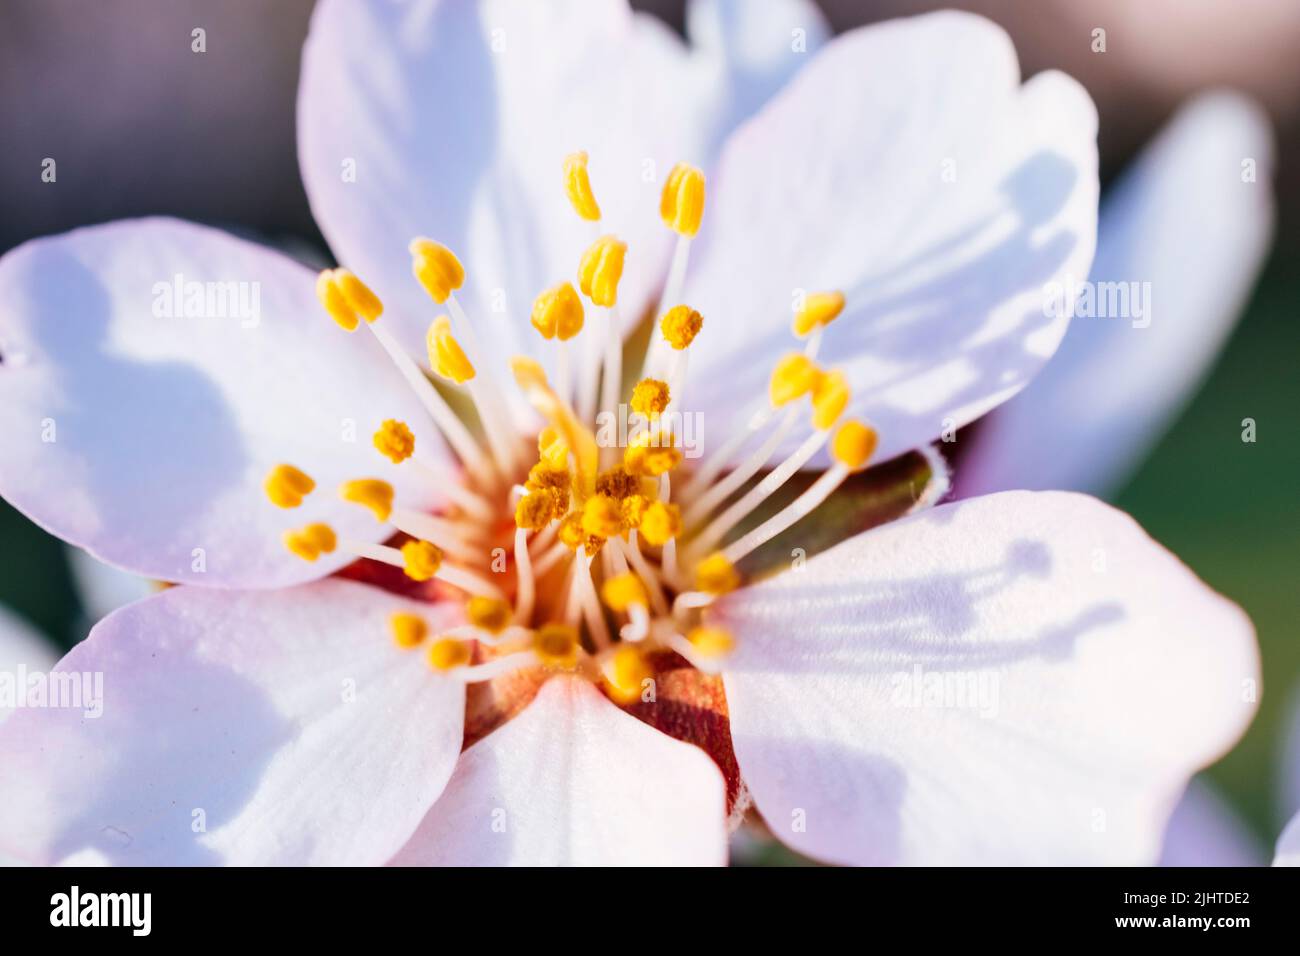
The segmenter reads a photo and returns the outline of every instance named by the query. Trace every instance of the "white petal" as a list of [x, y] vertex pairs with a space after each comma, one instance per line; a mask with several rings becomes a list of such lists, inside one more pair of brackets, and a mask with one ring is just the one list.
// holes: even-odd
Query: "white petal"
[[770, 581], [736, 593], [722, 603], [718, 616], [738, 637], [737, 657], [724, 676], [737, 758], [757, 805], [777, 837], [813, 857], [837, 862], [948, 864], [1033, 863], [1150, 863], [1155, 861], [1168, 814], [1192, 773], [1226, 751], [1253, 716], [1259, 672], [1251, 625], [1239, 609], [1213, 593], [1123, 514], [1084, 496], [1062, 493], [1007, 493], [944, 506], [863, 534]]
[[[11, 611], [0, 605], [0, 680], [16, 680], [21, 668], [24, 673], [49, 671], [59, 657], [53, 644]], [[0, 695], [0, 722], [4, 721], [14, 710], [5, 696]]]
[[705, 328], [693, 347], [688, 407], [708, 409], [711, 432], [724, 435], [748, 414], [746, 402], [761, 400], [775, 359], [798, 346], [789, 327], [799, 292], [841, 289], [849, 304], [828, 330], [821, 355], [826, 364], [844, 367], [855, 390], [849, 413], [869, 417], [879, 429], [881, 461], [936, 438], [946, 427], [970, 421], [1019, 390], [1052, 353], [1065, 330], [1066, 318], [1045, 315], [1043, 285], [1064, 275], [1086, 275], [1094, 248], [1097, 186], [1094, 107], [1082, 88], [1064, 75], [1045, 72], [1021, 87], [1013, 48], [999, 27], [968, 14], [939, 13], [856, 30], [836, 38], [768, 105], [733, 135], [725, 146], [684, 298], [704, 314]]
[[587, 681], [560, 676], [549, 681], [524, 712], [465, 751], [447, 788], [411, 841], [392, 862], [397, 865], [719, 865], [726, 862], [724, 788], [721, 772], [701, 750], [668, 737], [615, 707]]
[[1295, 814], [1300, 812], [1300, 690], [1295, 690], [1292, 694], [1283, 731], [1278, 763], [1280, 768], [1277, 795], [1277, 802], [1284, 820]]
[[[684, 91], [692, 76], [683, 44], [654, 18], [632, 15], [624, 0], [569, 0], [539, 4], [524, 0], [490, 0], [480, 3], [360, 4], [344, 0], [325, 0], [316, 7], [304, 55], [299, 101], [299, 149], [304, 181], [318, 222], [335, 253], [390, 302], [412, 351], [424, 356], [424, 334], [437, 309], [412, 277], [408, 241], [425, 234], [455, 250], [467, 269], [466, 287], [457, 294], [505, 374], [505, 357], [543, 344], [527, 323], [533, 300], [544, 288], [575, 277], [581, 254], [597, 233], [570, 208], [563, 188], [562, 159], [575, 150], [589, 151], [592, 186], [604, 217], [600, 227], [631, 243], [618, 299], [625, 322], [638, 320], [664, 273], [671, 235], [658, 220], [659, 186], [677, 160], [698, 161], [702, 105]], [[356, 181], [344, 178], [353, 163]], [[605, 317], [588, 316], [595, 328]]]
[[1279, 839], [1273, 866], [1300, 867], [1300, 815], [1296, 815], [1288, 825]]
[[1211, 784], [1199, 777], [1192, 781], [1171, 815], [1166, 831], [1159, 866], [1193, 867], [1262, 866], [1266, 861], [1265, 853], [1247, 825]]
[[[1091, 274], [1096, 300], [1113, 299], [1103, 315], [1077, 314], [1056, 356], [1028, 389], [981, 423], [973, 449], [957, 475], [959, 489], [966, 496], [1011, 488], [1076, 489], [1100, 494], [1114, 489], [1127, 477], [1197, 388], [1234, 326], [1269, 248], [1273, 221], [1271, 178], [1272, 140], [1268, 118], [1253, 103], [1231, 94], [1206, 95], [1185, 106], [1103, 205], [1097, 259]], [[1244, 163], [1254, 163], [1255, 181], [1243, 181]]]
[[[48, 531], [125, 570], [154, 578], [223, 587], [275, 587], [323, 576], [352, 559], [340, 550], [309, 565], [287, 552], [281, 540], [284, 529], [326, 520], [343, 536], [370, 541], [390, 535], [366, 510], [340, 501], [334, 490], [343, 479], [373, 475], [393, 481], [402, 504], [415, 509], [434, 504], [437, 496], [417, 470], [392, 466], [371, 447], [370, 436], [384, 418], [406, 419], [417, 434], [417, 444], [436, 459], [443, 449], [418, 403], [367, 332], [346, 333], [328, 318], [314, 296], [314, 274], [283, 255], [206, 227], [168, 219], [145, 219], [91, 227], [25, 244], [0, 260], [0, 295], [7, 304], [0, 326], [0, 494]], [[319, 484], [302, 508], [286, 511], [268, 503], [262, 484], [271, 467], [286, 462], [304, 468]], [[183, 284], [238, 282], [245, 310], [220, 312], [220, 299], [193, 315], [183, 298], [178, 315], [172, 291], [178, 276]]]
[[388, 618], [396, 609], [425, 613], [433, 629], [454, 623], [454, 609], [408, 602], [354, 582], [331, 580], [275, 592], [224, 592], [181, 586], [123, 609], [103, 621], [57, 667], [64, 674], [89, 675], [91, 683], [76, 706], [19, 710], [0, 730], [0, 803], [11, 811], [0, 822], [0, 844], [44, 863], [88, 853], [118, 864], [379, 864], [402, 846], [447, 783], [463, 739], [464, 686], [432, 672], [419, 651], [399, 651], [392, 639]]

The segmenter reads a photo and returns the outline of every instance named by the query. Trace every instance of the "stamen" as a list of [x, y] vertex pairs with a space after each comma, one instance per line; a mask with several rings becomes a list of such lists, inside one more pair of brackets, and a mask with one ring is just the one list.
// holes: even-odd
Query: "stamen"
[[282, 464], [272, 469], [265, 480], [264, 488], [270, 501], [279, 507], [288, 509], [300, 506], [304, 498], [314, 490], [315, 482], [309, 475], [292, 465]]
[[580, 645], [577, 630], [569, 625], [552, 623], [544, 625], [534, 633], [532, 649], [538, 661], [546, 668], [559, 670], [573, 670], [577, 665]]
[[618, 286], [622, 275], [627, 245], [612, 235], [605, 235], [595, 241], [583, 255], [578, 270], [579, 288], [596, 306], [609, 307], [616, 304]]
[[740, 576], [733, 564], [720, 552], [715, 552], [699, 562], [695, 570], [695, 586], [697, 591], [712, 595], [719, 595], [729, 593], [739, 587], [741, 582]]
[[516, 530], [515, 536], [516, 586], [516, 607], [513, 619], [518, 623], [524, 623], [530, 619], [535, 598], [534, 576], [527, 541], [527, 531], [521, 527]]
[[691, 237], [696, 235], [701, 225], [705, 202], [705, 176], [699, 169], [686, 163], [677, 163], [670, 172], [661, 195], [660, 211], [662, 220], [668, 227], [682, 236]]
[[735, 642], [730, 632], [718, 627], [701, 626], [693, 629], [686, 635], [674, 634], [668, 638], [669, 645], [697, 669], [706, 673], [715, 673], [720, 670], [722, 661], [734, 648]]
[[512, 371], [518, 384], [538, 412], [553, 425], [573, 455], [576, 474], [574, 484], [583, 501], [593, 487], [598, 464], [598, 448], [594, 434], [578, 421], [567, 404], [560, 400], [547, 382], [544, 370], [533, 360], [517, 355], [511, 362]]
[[796, 312], [793, 322], [793, 331], [797, 338], [804, 339], [816, 330], [822, 329], [840, 315], [845, 305], [845, 297], [841, 291], [810, 293], [804, 298], [804, 307]]
[[383, 522], [388, 520], [392, 512], [394, 496], [394, 489], [388, 482], [377, 479], [359, 479], [346, 482], [339, 489], [340, 496], [343, 500], [362, 505], [372, 511], [378, 521]]
[[377, 561], [402, 569], [414, 581], [439, 580], [469, 593], [504, 599], [504, 595], [494, 583], [481, 575], [462, 567], [445, 564], [442, 560], [442, 550], [427, 540], [407, 541], [400, 549], [389, 546], [367, 542], [345, 540], [339, 542], [339, 548], [358, 557]]
[[466, 608], [467, 617], [471, 624], [492, 634], [500, 634], [511, 622], [513, 615], [509, 603], [501, 599], [475, 595], [468, 602]]
[[451, 319], [443, 314], [434, 319], [427, 331], [426, 340], [431, 368], [441, 377], [459, 385], [467, 382], [475, 377], [475, 370], [451, 332]]
[[588, 155], [584, 150], [567, 155], [563, 164], [565, 191], [576, 213], [583, 219], [594, 222], [599, 221], [601, 217], [601, 212], [593, 194], [587, 169]]
[[373, 442], [376, 449], [394, 464], [400, 464], [413, 454], [415, 446], [414, 434], [406, 423], [393, 419], [387, 419], [382, 422], [380, 429], [374, 433]]
[[428, 626], [425, 620], [416, 614], [398, 612], [389, 617], [395, 643], [403, 649], [411, 649], [419, 646], [428, 637]]
[[678, 535], [682, 528], [681, 512], [678, 506], [655, 500], [646, 510], [638, 530], [641, 536], [652, 546], [661, 546]]
[[648, 594], [651, 606], [657, 615], [664, 615], [668, 613], [668, 604], [660, 583], [658, 574], [641, 552], [638, 543], [638, 531], [633, 530], [626, 542], [618, 538], [613, 541], [614, 547], [619, 548], [635, 570], [642, 582], [647, 585]]
[[640, 699], [645, 681], [653, 678], [653, 673], [643, 653], [636, 644], [622, 643], [612, 650], [601, 663], [601, 673], [612, 698], [617, 702], [624, 705], [635, 703]]
[[284, 544], [292, 553], [309, 562], [315, 562], [321, 553], [332, 553], [337, 545], [337, 538], [332, 528], [326, 523], [313, 523], [295, 531], [286, 531], [283, 537]]
[[412, 270], [415, 277], [437, 303], [444, 304], [455, 290], [462, 286], [465, 278], [464, 269], [457, 257], [446, 247], [425, 237], [417, 237], [410, 242], [408, 248], [413, 258]]
[[634, 387], [629, 404], [633, 411], [652, 421], [660, 416], [668, 407], [670, 400], [670, 391], [667, 383], [659, 380], [647, 378], [642, 380]]

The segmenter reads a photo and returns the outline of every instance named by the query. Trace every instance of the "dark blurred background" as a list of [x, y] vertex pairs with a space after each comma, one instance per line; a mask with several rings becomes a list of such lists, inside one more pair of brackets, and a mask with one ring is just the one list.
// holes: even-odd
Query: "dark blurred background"
[[[1256, 622], [1264, 655], [1265, 691], [1259, 717], [1242, 744], [1209, 773], [1269, 847], [1277, 833], [1273, 788], [1284, 709], [1300, 682], [1300, 505], [1297, 501], [1300, 449], [1294, 415], [1300, 406], [1300, 278], [1293, 266], [1300, 242], [1300, 121], [1300, 2], [1287, 0], [970, 0], [950, 4], [915, 0], [824, 0], [822, 5], [837, 32], [870, 21], [946, 6], [978, 10], [1011, 32], [1026, 76], [1048, 67], [1062, 68], [1084, 82], [1099, 106], [1104, 176], [1111, 177], [1188, 94], [1224, 84], [1250, 94], [1268, 109], [1280, 138], [1277, 177], [1280, 211], [1276, 248], [1242, 322], [1206, 385], [1116, 501], [1214, 587], [1241, 604]], [[321, 244], [297, 172], [294, 118], [299, 55], [313, 3], [301, 0], [3, 0], [0, 17], [0, 252], [33, 237], [116, 218], [161, 212], [260, 233], [268, 238]], [[62, 546], [0, 502], [0, 600], [66, 647], [84, 635], [84, 620]], [[1258, 441], [1244, 454], [1227, 455], [1205, 436], [1235, 430], [1245, 416], [1259, 422]], [[684, 0], [637, 2], [680, 27]], [[58, 161], [57, 189], [40, 182], [41, 161], [48, 156]], [[1089, 34], [1098, 25], [1107, 30], [1107, 54], [1092, 53]], [[206, 30], [206, 54], [191, 53], [191, 30]]]

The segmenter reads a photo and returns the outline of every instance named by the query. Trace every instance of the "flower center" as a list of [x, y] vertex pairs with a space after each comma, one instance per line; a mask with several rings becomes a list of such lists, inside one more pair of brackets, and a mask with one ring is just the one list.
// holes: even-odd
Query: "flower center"
[[[703, 315], [679, 301], [692, 242], [704, 215], [705, 182], [701, 171], [680, 163], [665, 182], [659, 213], [678, 240], [659, 307], [657, 328], [630, 393], [624, 391], [622, 326], [617, 295], [629, 246], [602, 229], [601, 212], [588, 179], [586, 153], [574, 153], [563, 162], [563, 184], [576, 215], [592, 224], [593, 240], [577, 264], [578, 289], [566, 281], [539, 293], [530, 323], [553, 351], [554, 382], [534, 359], [516, 356], [508, 363], [515, 385], [544, 425], [523, 423], [493, 371], [496, 366], [455, 295], [466, 273], [452, 250], [424, 237], [410, 242], [413, 276], [445, 311], [427, 330], [428, 362], [445, 389], [462, 390], [473, 405], [481, 428], [472, 431], [380, 322], [384, 305], [362, 281], [344, 268], [322, 271], [316, 289], [326, 312], [349, 333], [364, 324], [375, 335], [460, 460], [460, 471], [423, 457], [407, 424], [388, 419], [373, 436], [374, 448], [393, 463], [424, 469], [448, 493], [449, 507], [436, 515], [402, 507], [388, 482], [364, 477], [343, 483], [338, 493], [399, 533], [386, 545], [340, 539], [328, 524], [314, 522], [285, 535], [285, 547], [308, 562], [337, 549], [400, 569], [407, 580], [436, 584], [438, 596], [464, 602], [465, 625], [435, 635], [417, 613], [394, 614], [391, 638], [403, 649], [424, 648], [432, 669], [463, 682], [485, 681], [528, 666], [585, 674], [621, 704], [639, 699], [655, 653], [674, 652], [702, 671], [715, 672], [735, 646], [732, 634], [704, 620], [708, 605], [743, 582], [737, 563], [820, 505], [852, 473], [865, 467], [876, 445], [876, 432], [857, 420], [840, 421], [851, 395], [844, 375], [816, 364], [823, 330], [845, 307], [842, 293], [808, 294], [793, 318], [794, 335], [806, 343], [777, 362], [747, 424], [696, 464], [683, 453], [680, 405], [691, 346], [706, 329]], [[833, 463], [796, 500], [733, 540], [727, 538], [824, 447]], [[295, 465], [279, 464], [270, 471], [264, 488], [273, 505], [299, 508], [316, 487], [312, 477]], [[802, 427], [808, 434], [786, 458], [773, 462], [779, 447]]]

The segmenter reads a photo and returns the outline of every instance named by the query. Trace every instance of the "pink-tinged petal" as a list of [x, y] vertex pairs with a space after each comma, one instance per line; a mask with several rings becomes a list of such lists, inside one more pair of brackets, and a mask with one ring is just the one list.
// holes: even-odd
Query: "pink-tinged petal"
[[[34, 672], [46, 672], [53, 666], [58, 658], [54, 645], [7, 608], [0, 606], [0, 680], [10, 684], [15, 689], [20, 682], [19, 676]], [[7, 694], [0, 696], [0, 723], [14, 711]]]
[[735, 659], [724, 674], [736, 756], [758, 807], [776, 836], [803, 853], [832, 862], [930, 864], [1049, 863], [1153, 863], [1168, 815], [1192, 773], [1220, 755], [1240, 736], [1256, 709], [1260, 665], [1250, 622], [1236, 606], [1216, 595], [1121, 512], [1076, 494], [1021, 492], [946, 505], [858, 536], [792, 571], [728, 597], [714, 615], [738, 637]]
[[[389, 534], [366, 510], [340, 501], [334, 489], [345, 479], [371, 475], [393, 481], [403, 504], [414, 509], [436, 503], [436, 491], [416, 468], [397, 469], [373, 449], [369, 436], [386, 417], [405, 419], [416, 432], [418, 444], [436, 459], [444, 452], [421, 407], [368, 333], [347, 334], [328, 318], [314, 295], [314, 273], [282, 254], [209, 228], [169, 219], [147, 219], [90, 227], [25, 244], [0, 259], [0, 355], [0, 494], [45, 529], [120, 568], [150, 577], [217, 587], [277, 587], [323, 576], [352, 559], [340, 550], [309, 565], [283, 548], [283, 530], [325, 520], [342, 536], [375, 541]], [[279, 463], [295, 464], [316, 479], [318, 489], [296, 510], [271, 506], [262, 487], [268, 472]], [[190, 283], [213, 283], [211, 305], [204, 294], [188, 300]], [[238, 302], [215, 294], [222, 283], [237, 283]]]
[[1210, 867], [1263, 866], [1267, 861], [1266, 853], [1246, 824], [1210, 783], [1199, 777], [1193, 779], [1171, 815], [1166, 829], [1159, 865], [1174, 867]]
[[74, 547], [66, 547], [65, 556], [87, 624], [87, 629], [114, 610], [155, 593], [161, 587], [149, 579], [133, 573], [121, 570], [98, 559], [84, 550]]
[[[956, 475], [960, 494], [970, 496], [1011, 488], [1079, 490], [1102, 494], [1119, 486], [1197, 388], [1235, 324], [1269, 248], [1274, 215], [1271, 183], [1272, 137], [1267, 117], [1250, 101], [1225, 93], [1205, 95], [1184, 107], [1103, 205], [1097, 257], [1090, 279], [1095, 309], [1089, 310], [1083, 300], [1056, 355], [1028, 389], [981, 422], [974, 446]], [[1253, 179], [1244, 180], [1248, 162]]]
[[1296, 815], [1287, 826], [1279, 838], [1273, 863], [1274, 866], [1293, 867], [1300, 867], [1300, 815]]
[[388, 620], [398, 610], [422, 612], [434, 629], [455, 623], [451, 607], [416, 605], [364, 585], [332, 579], [283, 591], [227, 592], [180, 587], [119, 610], [106, 619], [57, 666], [60, 672], [91, 675], [92, 685], [78, 707], [19, 710], [0, 730], [0, 804], [11, 810], [0, 823], [0, 846], [36, 862], [98, 858], [117, 864], [381, 864], [405, 843], [449, 779], [462, 741], [464, 685], [434, 673], [421, 652], [397, 649]]
[[412, 839], [392, 861], [396, 865], [720, 865], [726, 862], [724, 783], [717, 766], [699, 749], [675, 740], [621, 711], [586, 681], [559, 676], [550, 680], [522, 713], [465, 751], [448, 786]]
[[1279, 774], [1277, 793], [1277, 799], [1283, 821], [1289, 819], [1293, 814], [1300, 813], [1300, 691], [1296, 691], [1292, 695], [1278, 758]]
[[836, 289], [846, 294], [846, 310], [827, 330], [820, 357], [844, 369], [854, 387], [849, 413], [872, 419], [881, 434], [880, 461], [925, 443], [979, 416], [1023, 387], [1054, 351], [1068, 319], [1045, 315], [1043, 285], [1066, 275], [1085, 276], [1094, 251], [1097, 186], [1094, 106], [1078, 84], [1061, 74], [1044, 73], [1021, 85], [1014, 51], [1004, 31], [979, 17], [944, 12], [853, 30], [833, 40], [757, 115], [733, 134], [724, 148], [684, 298], [705, 315], [705, 328], [693, 346], [687, 407], [707, 410], [712, 434], [727, 434], [762, 400], [775, 359], [798, 346], [791, 332], [792, 312], [802, 293]]
[[299, 99], [299, 151], [304, 181], [317, 220], [335, 253], [389, 301], [411, 351], [424, 357], [424, 332], [439, 310], [412, 277], [408, 241], [424, 234], [455, 250], [466, 268], [466, 285], [457, 294], [504, 375], [506, 356], [525, 350], [551, 359], [528, 321], [534, 298], [545, 288], [575, 277], [581, 255], [595, 236], [593, 224], [577, 217], [563, 189], [562, 159], [576, 150], [589, 152], [591, 182], [604, 218], [599, 227], [631, 243], [618, 296], [622, 316], [629, 324], [640, 318], [665, 273], [671, 237], [658, 218], [659, 187], [675, 161], [699, 162], [703, 103], [688, 93], [694, 78], [684, 45], [658, 20], [631, 12], [624, 0], [498, 0], [404, 4], [326, 0], [317, 6], [304, 52]]

